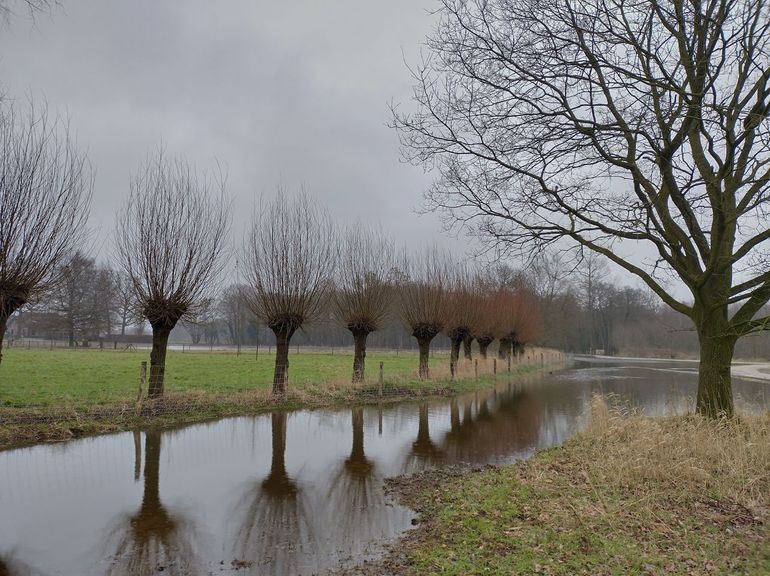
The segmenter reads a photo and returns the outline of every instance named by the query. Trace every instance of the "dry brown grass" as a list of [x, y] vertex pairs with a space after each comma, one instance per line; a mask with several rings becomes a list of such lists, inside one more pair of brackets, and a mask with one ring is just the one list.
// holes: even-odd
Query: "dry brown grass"
[[632, 490], [642, 496], [656, 498], [666, 494], [681, 501], [706, 496], [739, 502], [746, 506], [766, 508], [770, 505], [770, 413], [761, 416], [747, 415], [731, 420], [711, 421], [695, 415], [657, 419], [637, 417], [609, 407], [602, 397], [593, 398], [591, 422], [584, 434], [582, 445], [587, 452], [585, 463], [591, 476], [606, 486], [613, 486], [620, 490]]

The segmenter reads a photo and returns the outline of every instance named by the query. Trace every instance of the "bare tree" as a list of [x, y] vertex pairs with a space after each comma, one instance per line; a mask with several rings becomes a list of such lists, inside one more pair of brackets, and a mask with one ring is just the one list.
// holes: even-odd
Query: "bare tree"
[[8, 318], [18, 309], [55, 285], [64, 262], [84, 240], [92, 189], [92, 180], [88, 163], [69, 136], [67, 127], [56, 121], [50, 122], [45, 111], [39, 114], [33, 109], [26, 115], [18, 115], [13, 106], [6, 106], [0, 113], [0, 361], [2, 357], [2, 344]]
[[500, 317], [495, 296], [496, 287], [489, 278], [479, 275], [474, 282], [474, 291], [470, 304], [476, 311], [476, 321], [473, 330], [473, 338], [477, 341], [481, 358], [486, 360], [488, 355], [488, 346], [497, 338], [499, 331]]
[[417, 341], [419, 349], [419, 376], [424, 379], [429, 377], [429, 362], [430, 342], [443, 330], [446, 317], [447, 301], [446, 295], [448, 280], [445, 258], [434, 248], [433, 248], [404, 259], [402, 266], [404, 275], [398, 285], [400, 310], [403, 321]]
[[[767, 328], [769, 318], [760, 312], [770, 297], [770, 231], [765, 224], [770, 206], [770, 10], [765, 0], [712, 0], [684, 3], [668, 0], [631, 3], [619, 0], [442, 0], [441, 21], [428, 43], [431, 55], [415, 73], [418, 113], [394, 115], [408, 159], [436, 167], [441, 176], [428, 195], [429, 203], [466, 221], [476, 219], [478, 231], [504, 246], [531, 251], [559, 241], [598, 252], [646, 283], [665, 303], [692, 319], [701, 344], [697, 412], [713, 417], [734, 412], [730, 368], [737, 338]], [[690, 290], [689, 298], [679, 298], [666, 287], [672, 277]]]
[[135, 301], [136, 297], [132, 282], [131, 277], [123, 272], [117, 271], [112, 271], [112, 280], [114, 288], [114, 303], [113, 307], [120, 327], [120, 335], [125, 337], [126, 328], [130, 325], [137, 323], [143, 323], [144, 319], [138, 311], [138, 307]]
[[[443, 324], [443, 331], [451, 341], [450, 362], [450, 372], [454, 376], [459, 358], [461, 345], [465, 347], [466, 341], [468, 350], [479, 321], [478, 308], [474, 305], [476, 290], [473, 284], [473, 275], [464, 264], [451, 266], [447, 279], [446, 314]], [[466, 359], [470, 354], [470, 349], [466, 353]]]
[[322, 311], [334, 272], [336, 260], [336, 245], [333, 225], [326, 211], [320, 208], [305, 192], [293, 198], [287, 198], [281, 193], [258, 212], [255, 216], [244, 257], [246, 276], [249, 283], [248, 301], [255, 315], [274, 333], [276, 340], [276, 353], [273, 386], [273, 395], [284, 395], [286, 391], [289, 362], [288, 353], [291, 338], [297, 330], [318, 319]]
[[382, 232], [366, 228], [359, 224], [348, 229], [342, 239], [337, 278], [337, 284], [333, 300], [335, 317], [351, 332], [354, 342], [353, 382], [363, 382], [365, 369], [366, 344], [369, 334], [381, 328], [389, 313], [392, 295], [392, 287], [388, 281], [393, 265], [394, 246], [391, 240], [384, 236]]
[[26, 11], [30, 16], [34, 17], [36, 13], [44, 11], [50, 8], [54, 4], [58, 4], [57, 0], [0, 0], [0, 20], [7, 22], [15, 15], [19, 7]]
[[58, 273], [59, 280], [48, 295], [46, 309], [53, 313], [52, 318], [55, 323], [53, 327], [66, 334], [69, 346], [74, 348], [79, 340], [86, 344], [92, 339], [97, 338], [105, 327], [109, 324], [109, 311], [106, 304], [111, 295], [111, 287], [104, 283], [102, 272], [97, 266], [95, 260], [78, 251], [62, 265]]
[[511, 290], [506, 287], [501, 287], [496, 296], [495, 306], [499, 318], [498, 325], [498, 337], [499, 341], [498, 358], [507, 359], [510, 355], [517, 354], [523, 349], [525, 344], [533, 339], [537, 332], [539, 313], [536, 296], [531, 291], [524, 287], [520, 287], [515, 290]]
[[149, 158], [132, 180], [130, 195], [117, 217], [115, 246], [119, 267], [130, 278], [139, 311], [152, 327], [153, 340], [150, 358], [151, 370], [148, 394], [151, 399], [163, 396], [166, 354], [169, 335], [178, 322], [185, 318], [194, 318], [210, 295], [212, 284], [223, 267], [223, 255], [229, 224], [229, 205], [225, 198], [224, 181], [221, 177], [214, 185], [207, 177], [199, 177], [184, 160], [168, 159], [161, 150], [154, 158]]

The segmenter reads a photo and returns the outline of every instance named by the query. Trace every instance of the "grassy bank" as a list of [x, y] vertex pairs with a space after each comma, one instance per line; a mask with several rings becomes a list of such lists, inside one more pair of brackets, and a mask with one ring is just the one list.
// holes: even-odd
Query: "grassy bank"
[[466, 473], [457, 478], [440, 479], [440, 470], [395, 482], [409, 504], [421, 512], [422, 525], [407, 536], [405, 542], [385, 562], [389, 572], [403, 574], [704, 574], [770, 574], [770, 416], [747, 417], [733, 423], [710, 423], [696, 417], [657, 419], [615, 416], [600, 402], [596, 404], [590, 429], [561, 447], [537, 454], [533, 459], [510, 466]]
[[[165, 396], [163, 400], [137, 404], [140, 361], [147, 360], [148, 353], [92, 350], [31, 350], [12, 348], [5, 352], [0, 375], [0, 448], [37, 441], [65, 439], [73, 436], [121, 430], [152, 424], [175, 424], [281, 408], [318, 407], [356, 403], [403, 400], [461, 393], [490, 386], [494, 381], [492, 360], [479, 362], [477, 378], [474, 363], [462, 363], [457, 381], [449, 381], [447, 354], [436, 354], [431, 359], [431, 380], [423, 381], [417, 378], [417, 356], [413, 353], [370, 353], [367, 357], [367, 378], [363, 384], [351, 385], [352, 353], [303, 353], [291, 355], [289, 393], [280, 402], [271, 397], [274, 354], [237, 354], [225, 352], [168, 352]], [[539, 361], [531, 365], [514, 366], [512, 376], [534, 371], [540, 367]], [[383, 398], [379, 396], [379, 362], [384, 364]], [[507, 377], [501, 365], [500, 378]]]

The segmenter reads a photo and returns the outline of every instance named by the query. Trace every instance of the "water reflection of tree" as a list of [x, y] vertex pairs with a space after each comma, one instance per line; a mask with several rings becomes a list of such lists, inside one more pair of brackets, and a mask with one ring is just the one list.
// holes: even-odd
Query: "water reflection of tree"
[[404, 468], [407, 470], [419, 469], [428, 466], [436, 465], [444, 462], [446, 456], [442, 448], [433, 441], [430, 434], [429, 417], [429, 407], [428, 403], [421, 403], [418, 409], [418, 429], [416, 438], [407, 457]]
[[[507, 457], [519, 452], [529, 450], [537, 444], [541, 422], [541, 407], [533, 394], [523, 389], [516, 389], [509, 392], [491, 393], [487, 396], [481, 395], [474, 400], [466, 402], [462, 420], [460, 420], [458, 403], [454, 399], [450, 404], [450, 429], [438, 443], [437, 448], [448, 462], [487, 462], [500, 457]], [[473, 404], [476, 409], [473, 415]]]
[[144, 478], [144, 490], [141, 505], [137, 512], [119, 521], [114, 529], [109, 533], [107, 548], [116, 551], [112, 554], [113, 560], [107, 573], [111, 575], [121, 575], [140, 576], [158, 573], [159, 568], [167, 575], [183, 575], [196, 573], [195, 546], [195, 532], [191, 522], [178, 512], [174, 513], [163, 504], [160, 498], [160, 473], [161, 431], [148, 431], [145, 435]]
[[345, 547], [350, 554], [356, 555], [361, 553], [370, 542], [379, 540], [390, 533], [392, 517], [392, 509], [386, 506], [384, 489], [375, 472], [375, 463], [366, 457], [364, 445], [364, 412], [362, 407], [352, 408], [352, 442], [350, 455], [342, 461], [336, 473], [332, 477], [328, 494], [329, 506], [335, 525], [339, 526], [338, 549]]
[[313, 532], [310, 509], [299, 486], [287, 473], [285, 461], [287, 415], [284, 411], [271, 414], [272, 438], [272, 455], [270, 472], [264, 480], [250, 484], [236, 504], [234, 515], [240, 518], [234, 545], [238, 559], [262, 565], [259, 573], [284, 574], [294, 574], [303, 572], [303, 557], [312, 561]]

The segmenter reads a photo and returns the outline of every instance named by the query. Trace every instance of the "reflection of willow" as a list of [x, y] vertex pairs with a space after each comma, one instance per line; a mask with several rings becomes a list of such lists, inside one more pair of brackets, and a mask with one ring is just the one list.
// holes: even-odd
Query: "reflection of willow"
[[338, 471], [332, 478], [328, 495], [331, 509], [340, 529], [339, 544], [346, 546], [359, 546], [360, 550], [349, 550], [353, 554], [359, 553], [372, 541], [389, 533], [390, 515], [385, 504], [385, 496], [381, 483], [376, 481], [374, 463], [366, 457], [364, 449], [364, 417], [363, 408], [352, 408], [352, 445], [350, 455], [341, 464]]
[[236, 505], [235, 514], [240, 517], [235, 544], [235, 551], [241, 559], [267, 565], [268, 573], [287, 574], [299, 573], [303, 567], [301, 557], [311, 552], [313, 530], [310, 521], [309, 507], [305, 503], [302, 491], [286, 471], [285, 460], [287, 414], [283, 412], [272, 413], [272, 454], [270, 474], [261, 482], [250, 484]]
[[148, 431], [145, 435], [144, 490], [141, 505], [138, 512], [119, 522], [108, 538], [108, 547], [115, 550], [114, 559], [107, 574], [122, 575], [143, 575], [155, 574], [161, 565], [167, 575], [195, 573], [194, 544], [194, 531], [190, 522], [178, 514], [174, 514], [161, 503], [159, 486], [160, 472], [161, 432], [157, 431]]
[[507, 457], [523, 450], [528, 450], [536, 445], [540, 429], [541, 415], [540, 405], [533, 395], [524, 390], [498, 393], [490, 408], [489, 398], [476, 399], [476, 415], [474, 417], [470, 403], [466, 403], [462, 421], [460, 421], [458, 404], [454, 399], [450, 405], [450, 429], [438, 445], [449, 462], [487, 462], [498, 457]]
[[407, 457], [404, 468], [408, 470], [417, 468], [418, 469], [444, 462], [445, 458], [445, 452], [431, 439], [429, 425], [429, 412], [427, 403], [424, 403], [419, 406], [418, 415], [418, 428], [416, 440], [412, 444], [411, 449]]

